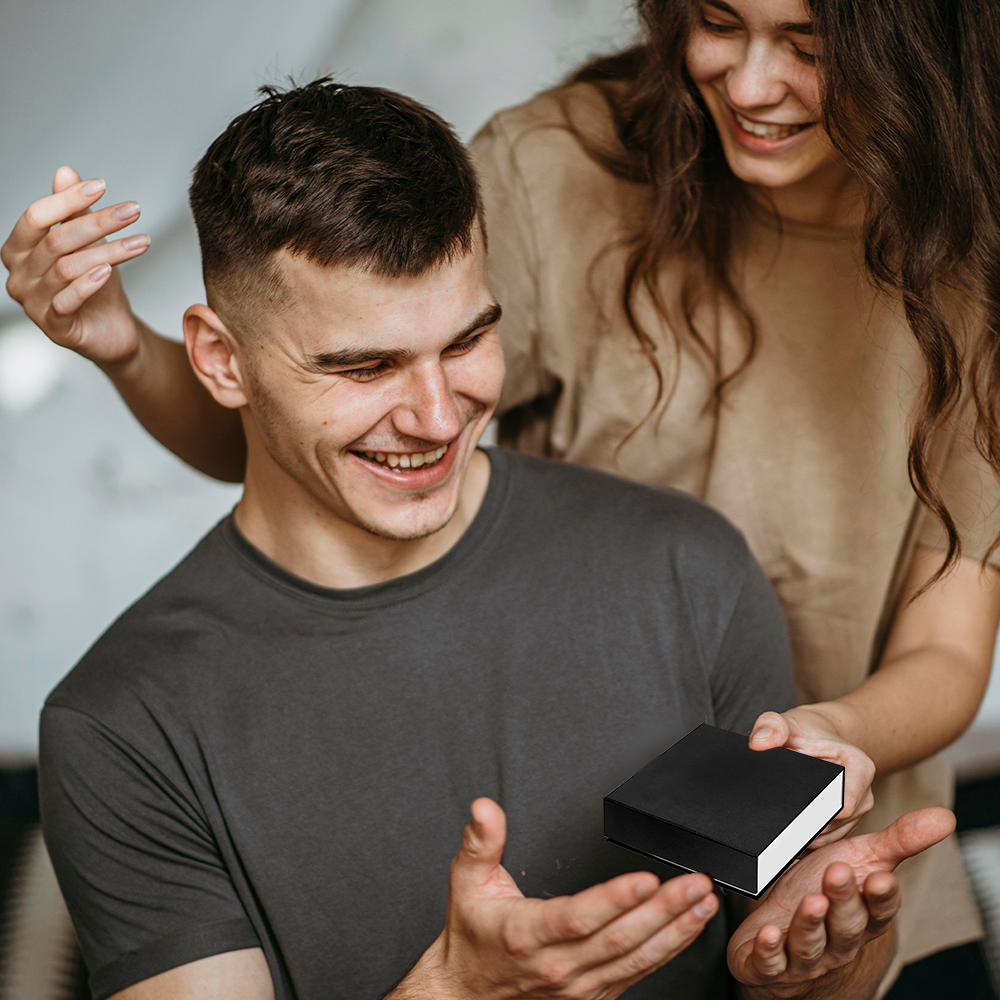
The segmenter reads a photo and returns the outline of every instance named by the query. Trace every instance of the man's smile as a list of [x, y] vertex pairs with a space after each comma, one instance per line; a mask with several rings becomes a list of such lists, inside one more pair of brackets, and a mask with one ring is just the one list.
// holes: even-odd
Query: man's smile
[[447, 444], [438, 448], [422, 452], [391, 452], [355, 451], [354, 454], [385, 467], [389, 467], [397, 471], [402, 471], [432, 466], [442, 459], [448, 448]]

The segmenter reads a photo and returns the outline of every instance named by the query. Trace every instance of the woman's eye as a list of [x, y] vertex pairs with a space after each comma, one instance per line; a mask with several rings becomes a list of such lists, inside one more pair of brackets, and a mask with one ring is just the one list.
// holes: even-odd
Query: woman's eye
[[812, 66], [816, 61], [816, 54], [806, 52], [796, 47], [795, 48], [796, 57], [807, 64]]
[[738, 26], [734, 25], [728, 25], [709, 20], [703, 13], [701, 19], [701, 24], [705, 29], [718, 34], [728, 34], [738, 30]]

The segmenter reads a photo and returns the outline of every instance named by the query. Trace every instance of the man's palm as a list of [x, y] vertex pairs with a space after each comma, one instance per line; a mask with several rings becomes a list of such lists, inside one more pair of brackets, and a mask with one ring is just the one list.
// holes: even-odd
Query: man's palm
[[[759, 906], [743, 921], [731, 938], [728, 951], [729, 965], [734, 976], [743, 983], [754, 984], [760, 982], [758, 964], [760, 931], [774, 925], [785, 935], [804, 900], [811, 895], [824, 893], [824, 876], [831, 865], [848, 865], [852, 869], [855, 882], [869, 911], [869, 922], [859, 940], [852, 945], [855, 950], [884, 932], [889, 924], [875, 902], [886, 887], [895, 887], [895, 879], [868, 879], [880, 873], [891, 874], [902, 861], [919, 853], [947, 837], [954, 829], [954, 815], [943, 808], [928, 808], [905, 814], [884, 830], [839, 841], [807, 854], [778, 880]], [[829, 956], [823, 971], [844, 965], [845, 947], [828, 931], [825, 944]]]

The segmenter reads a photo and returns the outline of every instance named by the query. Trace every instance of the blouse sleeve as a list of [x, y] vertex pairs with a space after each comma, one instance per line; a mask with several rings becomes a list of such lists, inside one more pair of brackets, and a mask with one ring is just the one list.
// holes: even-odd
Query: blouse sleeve
[[499, 330], [505, 354], [506, 374], [503, 393], [497, 415], [523, 405], [551, 392], [554, 380], [545, 373], [541, 361], [539, 335], [538, 250], [528, 193], [516, 161], [512, 143], [497, 117], [483, 127], [470, 146], [480, 177], [488, 242], [488, 269], [491, 289], [504, 310]]
[[[1000, 484], [996, 475], [974, 444], [975, 407], [970, 402], [961, 411], [950, 449], [946, 458], [939, 483], [941, 495], [956, 524], [962, 544], [962, 555], [978, 560], [988, 551], [1000, 529]], [[947, 548], [946, 533], [937, 518], [929, 512], [925, 512], [919, 542], [923, 546], [942, 550]], [[1000, 550], [990, 556], [990, 563], [1000, 568]]]

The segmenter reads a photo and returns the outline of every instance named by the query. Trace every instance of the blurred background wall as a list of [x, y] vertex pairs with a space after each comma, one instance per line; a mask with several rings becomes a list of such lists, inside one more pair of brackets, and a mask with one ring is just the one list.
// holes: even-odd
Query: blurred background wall
[[[0, 177], [0, 228], [5, 236], [27, 204], [50, 191], [53, 172], [63, 163], [108, 182], [107, 202], [136, 199], [144, 212], [134, 231], [150, 232], [152, 245], [145, 258], [124, 267], [124, 280], [136, 310], [161, 331], [179, 338], [182, 310], [204, 297], [194, 230], [185, 199], [191, 169], [209, 143], [235, 115], [253, 104], [259, 85], [331, 73], [344, 82], [385, 86], [405, 92], [435, 108], [468, 140], [491, 113], [555, 82], [586, 54], [622, 45], [634, 36], [627, 0], [284, 0], [171, 0], [170, 4], [127, 0], [5, 0], [0, 6]], [[136, 425], [102, 374], [75, 355], [51, 346], [4, 295], [0, 301], [0, 755], [8, 758], [35, 753], [37, 713], [47, 692], [121, 611], [173, 565], [237, 501], [239, 488], [217, 484], [183, 466]]]
[[[380, 85], [404, 91], [435, 108], [468, 140], [495, 109], [523, 100], [555, 81], [586, 55], [626, 44], [635, 30], [626, 0], [253, 0], [4, 0], [0, 5], [0, 177], [0, 227], [5, 235], [27, 204], [49, 191], [53, 173], [63, 162], [107, 181], [109, 202], [136, 198], [144, 208], [137, 230], [151, 233], [152, 248], [123, 272], [135, 309], [162, 332], [178, 337], [182, 310], [203, 298], [193, 226], [186, 205], [186, 188], [193, 163], [233, 116], [251, 105], [260, 84], [331, 73], [345, 82]], [[0, 300], [0, 757], [31, 756], [35, 751], [37, 713], [45, 695], [116, 615], [172, 566], [237, 500], [238, 488], [214, 483], [184, 466], [144, 434], [99, 371], [77, 357], [50, 345], [10, 300]], [[994, 683], [977, 728], [1000, 726], [1000, 685]]]

